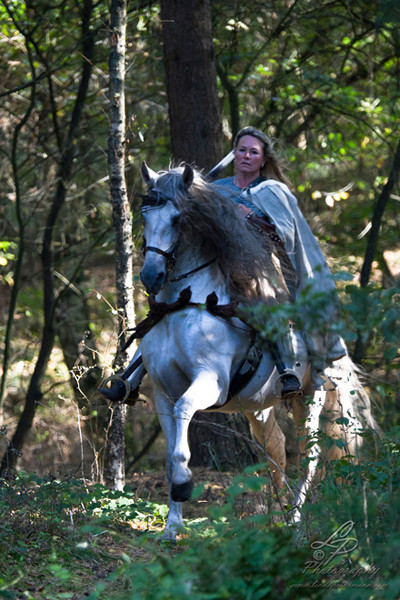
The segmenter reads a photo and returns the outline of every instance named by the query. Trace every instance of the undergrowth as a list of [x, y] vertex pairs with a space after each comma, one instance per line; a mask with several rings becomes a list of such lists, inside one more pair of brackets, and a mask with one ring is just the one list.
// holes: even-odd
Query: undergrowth
[[54, 600], [62, 598], [100, 600], [178, 600], [190, 597], [194, 600], [330, 599], [350, 598], [354, 600], [379, 599], [396, 600], [400, 596], [400, 428], [394, 428], [380, 441], [377, 457], [356, 464], [348, 457], [330, 464], [325, 477], [314, 489], [304, 508], [302, 525], [288, 525], [287, 512], [237, 511], [240, 498], [260, 493], [270, 483], [259, 466], [250, 468], [235, 478], [227, 491], [225, 503], [208, 508], [208, 517], [187, 521], [185, 531], [176, 545], [160, 542], [159, 535], [164, 526], [167, 513], [167, 506], [140, 500], [129, 488], [119, 493], [99, 485], [91, 486], [80, 480], [41, 479], [23, 472], [10, 479], [0, 481], [0, 597]]

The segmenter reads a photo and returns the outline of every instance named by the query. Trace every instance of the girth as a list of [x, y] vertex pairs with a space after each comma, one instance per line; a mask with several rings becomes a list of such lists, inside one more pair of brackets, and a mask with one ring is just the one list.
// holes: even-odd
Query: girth
[[226, 402], [238, 394], [249, 382], [257, 370], [263, 356], [263, 353], [260, 347], [256, 345], [254, 339], [252, 339], [245, 356], [239, 366], [230, 383]]

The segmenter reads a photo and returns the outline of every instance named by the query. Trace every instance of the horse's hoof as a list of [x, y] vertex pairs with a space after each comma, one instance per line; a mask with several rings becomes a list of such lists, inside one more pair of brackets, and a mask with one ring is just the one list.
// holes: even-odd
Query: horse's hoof
[[171, 529], [166, 529], [159, 538], [161, 542], [168, 542], [172, 544], [176, 544], [177, 540], [178, 531], [174, 529], [170, 530]]
[[178, 502], [184, 502], [190, 499], [193, 489], [193, 483], [190, 479], [190, 481], [180, 484], [172, 484], [171, 489], [171, 497], [173, 501]]

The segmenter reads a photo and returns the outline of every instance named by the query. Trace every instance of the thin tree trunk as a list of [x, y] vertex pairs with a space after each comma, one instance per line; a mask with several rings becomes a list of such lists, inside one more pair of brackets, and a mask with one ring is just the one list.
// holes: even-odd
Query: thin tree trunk
[[23, 215], [18, 160], [18, 146], [19, 136], [23, 128], [28, 121], [35, 104], [36, 92], [36, 74], [30, 48], [30, 41], [26, 39], [26, 45], [32, 80], [30, 100], [24, 115], [19, 123], [16, 125], [12, 141], [11, 154], [11, 161], [15, 191], [16, 218], [18, 225], [19, 241], [18, 245], [17, 258], [14, 271], [14, 282], [12, 287], [5, 334], [2, 367], [2, 373], [0, 381], [0, 422], [2, 422], [3, 413], [3, 408], [9, 364], [12, 329], [20, 286], [20, 278], [25, 250], [25, 223]]
[[[360, 277], [360, 287], [366, 287], [369, 282], [374, 258], [376, 251], [382, 219], [388, 201], [393, 190], [399, 179], [400, 169], [400, 142], [399, 140], [395, 153], [390, 174], [388, 179], [382, 191], [377, 200], [374, 210], [363, 264]], [[359, 333], [355, 344], [353, 359], [356, 363], [361, 363], [364, 352], [364, 343], [361, 332]]]
[[232, 140], [234, 139], [240, 128], [240, 104], [239, 97], [240, 91], [238, 87], [232, 84], [224, 67], [221, 62], [217, 62], [216, 67], [219, 78], [223, 87], [226, 91], [228, 96], [228, 100], [230, 116], [230, 120], [232, 136]]
[[92, 72], [92, 64], [94, 45], [94, 32], [90, 29], [90, 25], [93, 8], [91, 0], [85, 0], [82, 12], [82, 45], [83, 59], [82, 74], [66, 140], [58, 169], [57, 184], [54, 199], [46, 223], [43, 239], [41, 258], [42, 262], [44, 298], [43, 304], [44, 320], [41, 345], [35, 368], [30, 381], [23, 411], [8, 449], [2, 461], [0, 472], [4, 472], [15, 467], [27, 435], [31, 429], [37, 406], [42, 397], [41, 385], [54, 344], [55, 333], [54, 326], [54, 314], [56, 303], [54, 288], [53, 269], [53, 235], [58, 217], [66, 197], [66, 185], [71, 176], [74, 156], [74, 144], [79, 126]]
[[[113, 210], [113, 221], [115, 230], [116, 250], [116, 276], [117, 304], [119, 319], [119, 328], [118, 345], [115, 363], [117, 368], [123, 365], [127, 357], [120, 352], [126, 340], [126, 330], [135, 326], [135, 313], [133, 297], [133, 257], [132, 222], [125, 181], [125, 130], [126, 126], [125, 107], [125, 58], [127, 10], [125, 0], [111, 0], [111, 11], [109, 66], [110, 133], [109, 137], [108, 158], [110, 178], [110, 191]], [[127, 405], [116, 405], [113, 409], [108, 434], [107, 453], [105, 478], [108, 485], [114, 489], [123, 489], [125, 482], [125, 446], [124, 437]]]

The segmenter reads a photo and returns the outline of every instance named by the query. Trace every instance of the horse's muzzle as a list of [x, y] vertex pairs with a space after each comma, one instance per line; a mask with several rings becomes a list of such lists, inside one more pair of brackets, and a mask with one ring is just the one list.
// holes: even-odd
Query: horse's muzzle
[[145, 265], [141, 271], [140, 276], [142, 282], [145, 287], [147, 293], [152, 294], [150, 293], [157, 294], [161, 290], [165, 282], [166, 275], [167, 273], [166, 269], [157, 268], [157, 265], [154, 264], [150, 266]]

